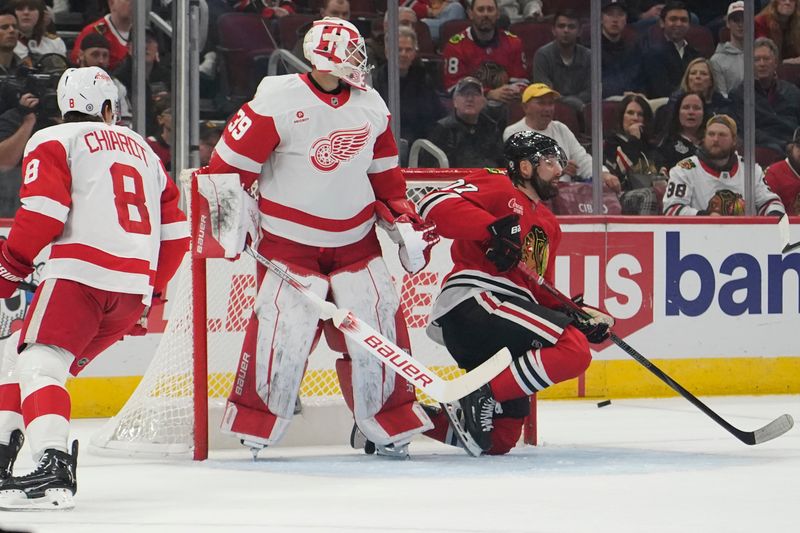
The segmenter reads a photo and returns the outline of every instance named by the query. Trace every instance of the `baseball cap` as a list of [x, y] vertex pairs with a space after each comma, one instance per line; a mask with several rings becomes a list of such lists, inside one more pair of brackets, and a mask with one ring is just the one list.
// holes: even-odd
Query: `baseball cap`
[[86, 50], [92, 48], [97, 48], [110, 49], [110, 45], [107, 39], [102, 35], [98, 33], [90, 33], [81, 40], [80, 46], [80, 50]]
[[483, 93], [483, 87], [481, 83], [477, 78], [471, 76], [467, 76], [459, 80], [454, 89], [454, 95], [462, 92], [469, 88], [476, 89], [478, 92]]
[[744, 1], [738, 0], [731, 3], [728, 7], [726, 18], [730, 17], [733, 14], [737, 12], [744, 12]]
[[734, 138], [737, 136], [737, 127], [736, 123], [729, 115], [725, 114], [716, 114], [709, 119], [706, 124], [706, 128], [710, 127], [713, 124], [721, 124], [729, 128]]
[[557, 97], [562, 96], [558, 92], [553, 89], [546, 84], [542, 83], [535, 83], [528, 86], [523, 93], [522, 98], [522, 103], [527, 103], [530, 99], [540, 97], [549, 94], [553, 94]]
[[624, 10], [627, 10], [628, 6], [625, 0], [602, 0], [601, 11], [603, 11], [612, 6], [618, 6]]

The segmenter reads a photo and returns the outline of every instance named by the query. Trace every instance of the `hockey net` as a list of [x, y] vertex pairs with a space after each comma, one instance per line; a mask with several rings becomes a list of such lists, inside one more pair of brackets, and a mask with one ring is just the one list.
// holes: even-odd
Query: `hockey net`
[[[224, 447], [235, 442], [231, 437], [223, 437], [217, 427], [224, 403], [231, 389], [247, 322], [251, 314], [256, 294], [255, 261], [245, 254], [235, 261], [220, 259], [193, 259], [188, 253], [168, 290], [167, 326], [150, 364], [137, 388], [117, 415], [111, 418], [92, 438], [92, 446], [96, 449], [133, 454], [179, 455], [193, 453], [194, 459], [205, 459], [208, 448]], [[386, 262], [395, 281], [408, 327], [414, 355], [445, 379], [451, 379], [461, 374], [444, 348], [431, 341], [425, 333], [429, 312], [442, 277], [452, 266], [449, 254], [449, 243], [444, 240], [434, 248], [429, 266], [420, 273], [409, 275], [402, 268], [397, 257], [396, 246], [379, 230]], [[344, 407], [335, 370], [336, 354], [321, 341], [309, 358], [307, 370], [301, 385], [299, 409], [304, 416], [320, 407]], [[406, 171], [409, 199], [417, 203], [425, 194], [452, 181], [467, 171], [456, 169], [410, 169]], [[191, 171], [184, 171], [179, 180], [183, 199], [190, 199]], [[535, 417], [526, 423], [526, 442], [535, 443]], [[420, 401], [431, 403], [419, 390]], [[350, 432], [348, 426], [339, 435]]]

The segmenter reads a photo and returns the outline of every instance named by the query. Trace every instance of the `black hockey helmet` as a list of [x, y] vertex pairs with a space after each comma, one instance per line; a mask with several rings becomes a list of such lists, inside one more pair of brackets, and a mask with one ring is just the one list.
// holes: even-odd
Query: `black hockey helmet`
[[519, 172], [519, 163], [523, 160], [529, 160], [535, 168], [541, 157], [553, 156], [557, 158], [562, 168], [566, 166], [567, 160], [566, 154], [556, 141], [545, 135], [530, 130], [526, 130], [511, 135], [504, 144], [504, 156], [507, 162], [508, 175], [516, 185], [523, 179]]

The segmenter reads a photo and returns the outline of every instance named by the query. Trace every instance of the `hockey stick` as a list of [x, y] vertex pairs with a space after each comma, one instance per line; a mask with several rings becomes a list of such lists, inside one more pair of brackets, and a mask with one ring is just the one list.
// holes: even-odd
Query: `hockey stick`
[[784, 214], [779, 220], [778, 225], [782, 245], [782, 249], [781, 253], [784, 254], [794, 250], [800, 247], [800, 241], [793, 243], [790, 240], [790, 227], [788, 215]]
[[[791, 416], [787, 414], [782, 415], [764, 426], [754, 431], [743, 431], [733, 426], [678, 383], [645, 357], [612, 332], [610, 336], [611, 341], [680, 395], [692, 403], [699, 409], [742, 442], [748, 445], [760, 444], [781, 436], [793, 427], [794, 422]], [[558, 299], [563, 304], [584, 318], [590, 318], [588, 314], [578, 305], [547, 282], [544, 278], [520, 261], [518, 268], [534, 281]]]
[[443, 380], [418, 360], [407, 353], [376, 330], [356, 317], [353, 313], [319, 297], [300, 281], [279, 265], [264, 257], [248, 245], [246, 251], [256, 260], [297, 290], [317, 306], [322, 320], [330, 319], [334, 326], [393, 371], [412, 383], [438, 402], [445, 403], [456, 401], [484, 385], [510, 365], [511, 355], [508, 349], [504, 348], [473, 370], [455, 379], [448, 381]]

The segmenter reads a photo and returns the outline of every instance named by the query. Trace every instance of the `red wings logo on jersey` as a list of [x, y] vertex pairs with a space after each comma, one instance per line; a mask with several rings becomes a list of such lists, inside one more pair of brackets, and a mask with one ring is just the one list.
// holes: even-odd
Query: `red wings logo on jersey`
[[318, 139], [313, 143], [309, 154], [313, 165], [321, 171], [328, 172], [337, 168], [340, 163], [349, 161], [362, 151], [370, 138], [371, 128], [369, 122], [356, 129], [336, 130], [329, 135]]

